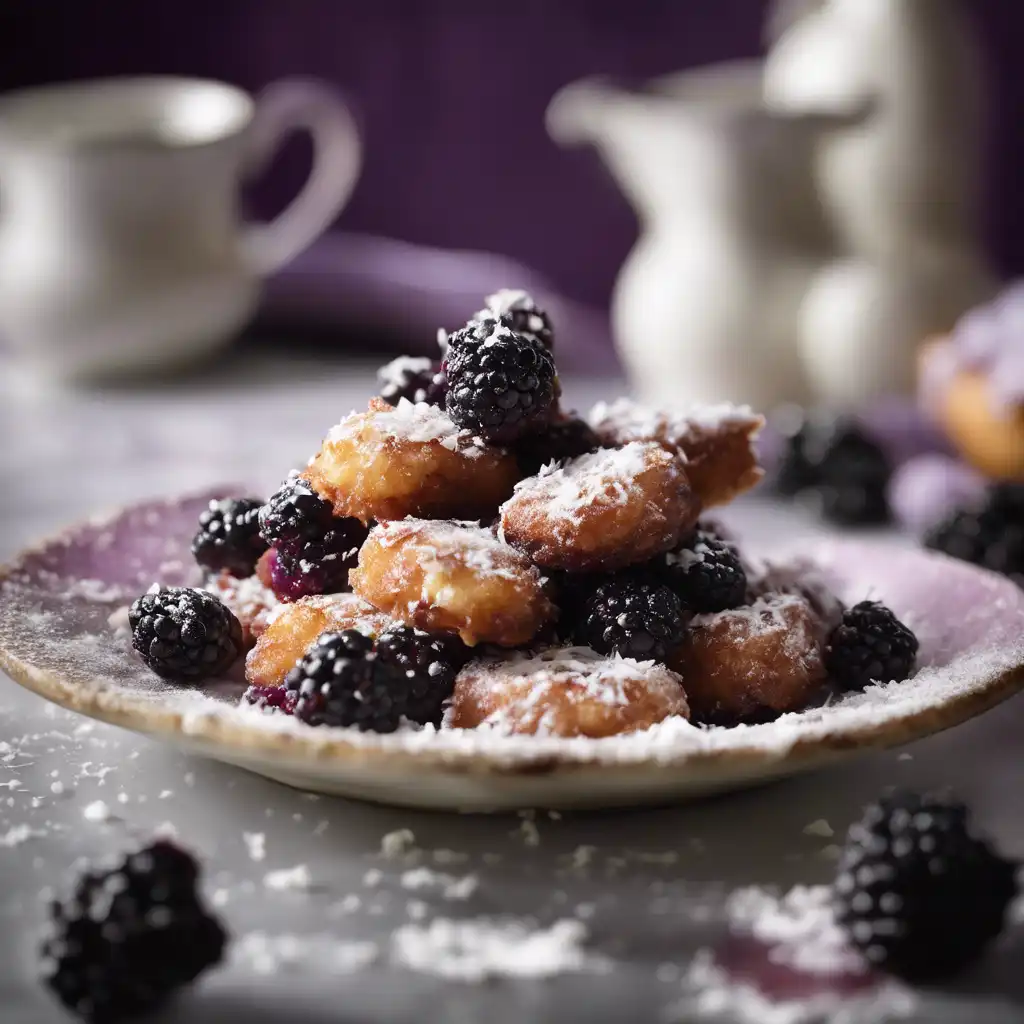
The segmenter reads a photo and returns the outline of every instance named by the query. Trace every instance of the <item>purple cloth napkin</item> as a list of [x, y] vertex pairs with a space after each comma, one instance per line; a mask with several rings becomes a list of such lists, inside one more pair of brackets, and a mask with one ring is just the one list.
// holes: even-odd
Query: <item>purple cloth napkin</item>
[[269, 281], [264, 295], [263, 316], [276, 321], [333, 325], [406, 340], [409, 354], [435, 354], [438, 327], [453, 331], [484, 306], [485, 296], [506, 286], [528, 290], [550, 316], [555, 327], [557, 356], [560, 369], [592, 375], [617, 374], [618, 366], [611, 340], [607, 314], [570, 300], [557, 293], [538, 273], [510, 258], [483, 252], [444, 250], [384, 238], [344, 233], [328, 234]]

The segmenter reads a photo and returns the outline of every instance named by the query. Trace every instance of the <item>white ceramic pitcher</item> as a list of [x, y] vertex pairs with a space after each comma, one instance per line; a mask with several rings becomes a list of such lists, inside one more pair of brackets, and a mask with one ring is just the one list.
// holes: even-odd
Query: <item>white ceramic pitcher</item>
[[798, 311], [813, 275], [831, 250], [833, 241], [812, 180], [814, 145], [821, 133], [851, 122], [849, 113], [835, 117], [771, 112], [763, 106], [760, 62], [738, 62], [660, 79], [642, 91], [625, 91], [598, 80], [575, 82], [555, 96], [548, 110], [548, 130], [560, 143], [594, 143], [637, 211], [641, 233], [617, 280], [612, 301], [612, 325], [619, 353], [636, 390], [651, 401], [677, 403], [731, 400], [768, 408], [785, 401], [804, 401], [809, 397], [806, 376], [794, 339]]
[[[251, 317], [262, 277], [296, 255], [330, 224], [354, 187], [360, 162], [357, 132], [351, 116], [335, 94], [310, 81], [279, 81], [255, 101], [238, 88], [215, 82], [168, 78], [106, 80], [36, 89], [0, 97], [0, 331], [4, 343], [45, 375], [73, 379], [186, 364], [226, 343]], [[309, 181], [291, 205], [268, 225], [246, 225], [239, 216], [238, 192], [242, 179], [262, 168], [286, 134], [298, 128], [311, 133], [316, 153]]]

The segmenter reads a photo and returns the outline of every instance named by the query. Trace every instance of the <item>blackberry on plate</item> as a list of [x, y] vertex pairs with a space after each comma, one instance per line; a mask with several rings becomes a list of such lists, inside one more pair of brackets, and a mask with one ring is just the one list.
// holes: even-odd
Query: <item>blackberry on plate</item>
[[165, 587], [152, 590], [135, 601], [129, 611], [133, 647], [153, 671], [169, 680], [197, 681], [226, 671], [244, 652], [243, 628], [235, 615], [215, 596], [203, 590], [189, 588]]
[[285, 482], [261, 509], [259, 515], [261, 534], [266, 542], [273, 546], [273, 553], [264, 566], [265, 581], [281, 600], [291, 601], [308, 595], [348, 590], [348, 573], [357, 563], [359, 550], [369, 531], [357, 519], [334, 516], [332, 503], [322, 498], [304, 479], [294, 478]]
[[959, 509], [925, 536], [925, 543], [927, 547], [1005, 575], [1024, 587], [1024, 484], [998, 484], [991, 487], [980, 504]]
[[638, 576], [626, 574], [608, 579], [599, 585], [583, 605], [582, 618], [576, 632], [576, 640], [603, 654], [614, 654], [643, 661], [650, 660], [663, 661], [684, 639], [683, 609], [678, 597], [667, 585]]
[[503, 289], [487, 297], [485, 309], [476, 314], [475, 321], [493, 320], [506, 315], [511, 321], [511, 326], [517, 333], [530, 335], [542, 343], [548, 350], [552, 350], [554, 338], [550, 320], [546, 312], [538, 308], [533, 297], [523, 290], [513, 289]]
[[899, 620], [890, 609], [878, 602], [863, 601], [846, 610], [839, 625], [831, 632], [825, 652], [825, 665], [831, 679], [843, 689], [849, 691], [860, 690], [872, 683], [884, 683], [907, 679], [914, 670], [919, 644], [915, 634]]
[[695, 613], [711, 613], [737, 607], [746, 603], [747, 576], [736, 550], [729, 544], [706, 532], [699, 531], [681, 547], [662, 556], [657, 563], [660, 572], [665, 581], [677, 595], [685, 608]]
[[87, 872], [78, 881], [69, 900], [51, 904], [51, 930], [43, 944], [43, 981], [67, 1009], [93, 1024], [112, 1024], [153, 1010], [178, 989], [221, 960], [228, 936], [219, 921], [205, 908], [197, 891], [199, 868], [193, 856], [168, 840], [159, 840], [132, 854], [112, 870]]
[[522, 471], [527, 476], [536, 475], [542, 466], [552, 463], [557, 463], [596, 451], [602, 447], [602, 443], [590, 426], [583, 420], [574, 416], [559, 416], [543, 431], [525, 435], [516, 443], [514, 451]]
[[372, 650], [373, 642], [354, 630], [323, 634], [284, 679], [286, 689], [297, 694], [294, 715], [311, 726], [354, 726], [360, 730], [387, 733], [395, 731], [410, 705], [411, 681], [399, 666], [378, 657]]
[[199, 528], [192, 541], [191, 550], [198, 565], [213, 572], [226, 571], [239, 579], [251, 575], [259, 558], [267, 548], [267, 543], [261, 538], [258, 517], [262, 502], [253, 498], [228, 498], [219, 500], [212, 500], [199, 517]]
[[456, 635], [430, 633], [405, 625], [395, 625], [386, 630], [377, 637], [375, 648], [378, 658], [405, 673], [407, 690], [405, 716], [412, 721], [423, 724], [439, 722], [445, 701], [451, 696], [457, 674], [469, 658], [469, 650]]
[[380, 398], [392, 405], [397, 405], [402, 398], [414, 403], [424, 402], [431, 405], [443, 405], [446, 391], [446, 379], [441, 363], [425, 357], [400, 356], [380, 368], [377, 373]]
[[513, 331], [509, 317], [503, 316], [495, 320], [472, 322], [449, 337], [446, 364], [448, 387], [445, 410], [456, 424], [494, 443], [510, 443], [530, 432], [542, 430], [550, 420], [557, 395], [557, 379], [554, 363], [548, 350], [535, 338]]
[[832, 889], [836, 919], [870, 963], [909, 980], [943, 979], [969, 964], [1002, 931], [1007, 907], [1016, 894], [1016, 865], [998, 855], [986, 841], [974, 836], [969, 827], [967, 810], [963, 804], [942, 798], [903, 793], [891, 795], [868, 807], [861, 820], [850, 828]]

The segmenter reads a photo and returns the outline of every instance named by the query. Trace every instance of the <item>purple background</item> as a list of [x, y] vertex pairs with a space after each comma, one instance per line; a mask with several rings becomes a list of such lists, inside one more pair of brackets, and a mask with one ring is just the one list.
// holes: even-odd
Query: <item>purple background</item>
[[[538, 270], [570, 298], [602, 306], [636, 229], [632, 213], [591, 150], [564, 151], [548, 140], [543, 127], [544, 106], [560, 86], [585, 74], [604, 73], [634, 78], [761, 52], [766, 0], [714, 0], [714, 4], [668, 0], [463, 0], [346, 2], [342, 0], [105, 0], [99, 3], [7, 1], [0, 16], [0, 88], [107, 74], [174, 73], [224, 78], [253, 90], [278, 77], [304, 73], [334, 81], [356, 109], [366, 144], [366, 166], [354, 196], [338, 223], [338, 228], [444, 247], [502, 252]], [[1006, 273], [1024, 270], [1024, 134], [1024, 78], [1019, 73], [1024, 35], [1024, 4], [1019, 0], [969, 0], [988, 60], [995, 111], [986, 192], [987, 236], [998, 264]], [[295, 141], [253, 199], [264, 210], [291, 193], [304, 174], [308, 153]]]

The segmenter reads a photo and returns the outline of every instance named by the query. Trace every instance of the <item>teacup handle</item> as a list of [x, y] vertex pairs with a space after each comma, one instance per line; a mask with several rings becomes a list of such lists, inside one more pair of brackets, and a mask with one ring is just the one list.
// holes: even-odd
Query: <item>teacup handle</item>
[[267, 223], [248, 226], [244, 243], [254, 268], [261, 274], [269, 273], [288, 262], [306, 248], [329, 226], [352, 192], [361, 166], [361, 149], [356, 124], [347, 107], [332, 91], [312, 81], [296, 79], [274, 83], [259, 96], [248, 134], [249, 157], [246, 170], [253, 174], [265, 167], [288, 135], [297, 130], [305, 130], [311, 135], [314, 148], [313, 165], [307, 182], [292, 202], [275, 218]]

